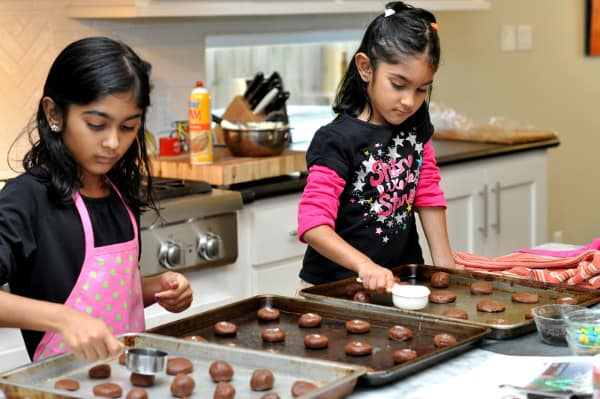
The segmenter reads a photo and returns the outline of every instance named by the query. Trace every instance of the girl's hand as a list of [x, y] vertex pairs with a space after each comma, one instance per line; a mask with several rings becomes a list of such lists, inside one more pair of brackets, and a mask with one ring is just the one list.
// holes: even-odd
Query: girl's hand
[[369, 290], [381, 292], [385, 292], [387, 289], [391, 289], [395, 283], [393, 273], [388, 269], [371, 262], [360, 264], [357, 268], [358, 275], [362, 280], [364, 287]]
[[68, 349], [75, 354], [78, 358], [89, 361], [104, 359], [108, 357], [116, 355], [121, 352], [123, 348], [123, 344], [113, 336], [104, 322], [70, 307], [64, 306], [65, 310], [61, 313], [63, 318], [59, 332], [63, 338]]
[[193, 298], [193, 294], [189, 282], [186, 277], [179, 273], [170, 271], [163, 273], [160, 277], [160, 284], [162, 291], [155, 293], [154, 297], [156, 302], [168, 311], [176, 313], [182, 312], [190, 306]]

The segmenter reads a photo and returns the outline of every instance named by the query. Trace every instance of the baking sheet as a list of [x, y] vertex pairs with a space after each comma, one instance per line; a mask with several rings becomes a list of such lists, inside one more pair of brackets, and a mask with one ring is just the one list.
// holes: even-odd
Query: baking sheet
[[[453, 308], [465, 310], [468, 314], [468, 319], [460, 322], [491, 328], [490, 338], [503, 339], [515, 337], [535, 330], [534, 319], [526, 320], [524, 315], [533, 307], [554, 302], [559, 298], [569, 296], [577, 299], [579, 305], [588, 306], [600, 302], [600, 296], [589, 290], [563, 285], [559, 285], [493, 275], [486, 273], [444, 268], [426, 265], [403, 265], [391, 269], [402, 280], [414, 284], [427, 285], [431, 290], [448, 289], [457, 294], [456, 302], [445, 304], [430, 303], [423, 309], [414, 311], [399, 309], [393, 306], [392, 295], [372, 292], [372, 303], [360, 303], [352, 300], [353, 291], [348, 288], [356, 284], [355, 279], [351, 278], [314, 286], [302, 290], [299, 294], [307, 299], [346, 306], [352, 309], [369, 309], [435, 316], [445, 320], [459, 320], [454, 318], [443, 316], [444, 311]], [[506, 307], [504, 312], [490, 313], [477, 311], [476, 304], [483, 299], [501, 301]], [[430, 284], [431, 274], [442, 270], [450, 274], [450, 286], [446, 288], [432, 288]], [[535, 304], [514, 303], [511, 298], [513, 292], [522, 292], [538, 293], [540, 300]], [[474, 295], [470, 293], [470, 284], [476, 281], [487, 281], [493, 288], [493, 293], [489, 295]], [[509, 321], [506, 325], [491, 324], [487, 319], [501, 318]]]
[[[353, 391], [358, 377], [366, 371], [363, 367], [285, 356], [239, 348], [224, 347], [216, 344], [196, 343], [163, 336], [143, 333], [139, 334], [127, 334], [120, 337], [128, 347], [147, 347], [165, 350], [171, 357], [184, 356], [193, 362], [194, 370], [190, 375], [197, 382], [192, 397], [199, 398], [212, 398], [216, 385], [209, 376], [208, 369], [211, 363], [216, 360], [224, 360], [230, 363], [234, 370], [234, 375], [231, 383], [235, 388], [237, 398], [259, 398], [267, 391], [257, 392], [251, 391], [249, 383], [252, 372], [256, 369], [263, 368], [271, 370], [275, 378], [275, 385], [271, 391], [278, 393], [281, 398], [291, 398], [291, 385], [298, 380], [311, 381], [319, 386], [318, 390], [302, 396], [302, 398], [337, 398], [346, 396]], [[28, 397], [33, 398], [93, 398], [92, 388], [98, 383], [111, 382], [119, 384], [123, 390], [122, 398], [126, 397], [128, 391], [133, 388], [129, 380], [131, 373], [123, 366], [119, 364], [117, 356], [105, 361], [92, 363], [79, 360], [72, 354], [65, 354], [7, 372], [0, 377], [0, 386], [8, 399]], [[162, 373], [156, 376], [155, 385], [146, 389], [150, 398], [166, 398], [173, 397], [170, 391], [170, 384], [175, 377]], [[112, 371], [109, 379], [93, 380], [88, 377], [88, 371], [94, 364], [109, 363]], [[71, 393], [54, 389], [55, 381], [65, 378], [76, 379], [80, 384], [80, 390]]]
[[[364, 366], [368, 371], [359, 378], [359, 384], [378, 385], [399, 379], [468, 350], [491, 331], [486, 327], [467, 325], [451, 320], [446, 321], [420, 315], [414, 315], [398, 312], [394, 313], [374, 311], [367, 309], [350, 309], [342, 306], [322, 303], [296, 298], [271, 295], [259, 295], [150, 329], [153, 333], [181, 337], [192, 335], [200, 335], [212, 342], [224, 345], [232, 344], [244, 347], [284, 354]], [[351, 340], [365, 341], [373, 345], [374, 349], [371, 355], [357, 357], [346, 355], [344, 347]], [[327, 335], [329, 342], [328, 348], [316, 350], [305, 348], [303, 342], [305, 334], [316, 333]], [[404, 342], [391, 340], [387, 337], [388, 329], [394, 325], [401, 325], [411, 328], [415, 334], [411, 340]], [[351, 319], [365, 319], [373, 326], [368, 334], [351, 334], [346, 331], [345, 322]], [[227, 321], [235, 323], [239, 331], [235, 337], [220, 337], [213, 332], [213, 325], [220, 321]], [[281, 327], [286, 333], [285, 341], [278, 343], [267, 343], [262, 340], [261, 333], [264, 328]], [[318, 313], [323, 319], [321, 326], [313, 328], [299, 328], [297, 324], [300, 315], [308, 312]], [[394, 364], [392, 357], [393, 349], [411, 348], [415, 350], [418, 356], [415, 360], [401, 364]], [[437, 333], [451, 333], [457, 337], [457, 344], [451, 347], [437, 349], [433, 344], [433, 338]], [[256, 316], [257, 310], [266, 306], [271, 306], [281, 311], [279, 320], [271, 322], [259, 321]]]

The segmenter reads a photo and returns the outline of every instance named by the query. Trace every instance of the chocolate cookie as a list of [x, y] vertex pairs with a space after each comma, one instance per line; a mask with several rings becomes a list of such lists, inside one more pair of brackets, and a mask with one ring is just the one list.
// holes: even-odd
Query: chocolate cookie
[[213, 381], [218, 382], [223, 381], [227, 382], [231, 381], [233, 377], [234, 371], [232, 367], [228, 362], [221, 360], [217, 360], [212, 363], [209, 368], [209, 373]]
[[90, 368], [88, 372], [89, 377], [93, 379], [100, 379], [109, 378], [111, 374], [111, 368], [109, 364], [100, 364]]
[[93, 387], [93, 395], [97, 396], [109, 398], [119, 398], [122, 394], [122, 388], [117, 384], [108, 382], [106, 383], [98, 384]]
[[388, 338], [394, 340], [401, 341], [405, 341], [411, 339], [413, 336], [413, 331], [410, 329], [406, 327], [398, 325], [396, 325], [391, 327], [388, 331]]
[[319, 387], [315, 384], [311, 382], [299, 380], [293, 383], [291, 390], [292, 395], [294, 398], [302, 396], [310, 392], [318, 389]]
[[73, 379], [61, 379], [56, 382], [54, 386], [55, 389], [65, 390], [70, 391], [74, 391], [79, 390], [80, 386], [79, 382]]
[[429, 297], [429, 301], [433, 303], [442, 304], [453, 302], [456, 300], [456, 295], [453, 291], [447, 290], [435, 290], [430, 293]]
[[121, 365], [126, 365], [126, 355], [124, 352], [120, 354], [118, 358], [118, 363]]
[[306, 313], [304, 314], [303, 314], [299, 317], [298, 322], [299, 327], [304, 328], [310, 328], [317, 327], [321, 324], [322, 320], [322, 318], [319, 314], [315, 313]]
[[392, 356], [394, 363], [403, 363], [417, 358], [417, 353], [415, 350], [407, 348], [402, 348], [404, 349], [400, 349], [393, 351]]
[[133, 388], [133, 389], [129, 391], [126, 397], [126, 399], [148, 399], [148, 395], [147, 391], [142, 388]]
[[197, 342], [208, 342], [205, 338], [199, 335], [190, 335], [184, 337], [184, 340], [187, 340]]
[[213, 327], [215, 334], [222, 336], [232, 336], [237, 334], [237, 326], [233, 323], [225, 321], [222, 321], [215, 323]]
[[181, 373], [186, 374], [193, 372], [193, 363], [189, 359], [182, 357], [168, 358], [166, 371], [168, 375], [176, 375]]
[[368, 321], [356, 319], [352, 319], [354, 320], [348, 320], [346, 323], [346, 330], [351, 333], [357, 334], [361, 334], [369, 332], [371, 328], [371, 324]]
[[512, 295], [512, 300], [513, 302], [530, 304], [534, 304], [539, 302], [539, 295], [534, 293], [526, 292], [514, 292]]
[[195, 383], [194, 379], [186, 374], [181, 373], [176, 375], [171, 384], [170, 389], [171, 393], [175, 396], [181, 398], [186, 397], [191, 395], [195, 387]]
[[304, 344], [306, 348], [315, 349], [320, 349], [327, 348], [328, 346], [328, 337], [324, 335], [320, 334], [309, 334], [304, 337]]
[[273, 392], [268, 392], [261, 396], [260, 399], [280, 399], [280, 397], [277, 393]]
[[530, 320], [533, 319], [532, 308], [530, 308], [525, 314], [525, 318], [526, 320]]
[[492, 300], [482, 300], [477, 303], [476, 307], [478, 311], [485, 312], [493, 313], [497, 312], [501, 312], [505, 310], [505, 305], [502, 303], [498, 301]]
[[215, 388], [213, 399], [233, 399], [235, 396], [236, 391], [232, 384], [229, 383], [229, 382], [222, 381], [218, 382]]
[[131, 373], [130, 380], [131, 384], [137, 387], [149, 387], [154, 385], [155, 381], [155, 376], [153, 375], [146, 375], [135, 373]]
[[280, 314], [279, 310], [271, 307], [263, 307], [257, 311], [257, 318], [262, 321], [274, 321], [279, 319], [280, 315]]
[[355, 281], [350, 283], [344, 287], [344, 292], [347, 297], [353, 297], [355, 293], [361, 290], [365, 290], [363, 285]]
[[500, 325], [507, 325], [511, 323], [507, 320], [502, 318], [489, 318], [491, 319], [487, 319], [486, 322], [487, 324]]
[[434, 336], [433, 342], [435, 346], [439, 348], [442, 347], [446, 347], [454, 345], [457, 343], [456, 337], [454, 335], [446, 333], [442, 333]]
[[263, 391], [267, 390], [272, 389], [275, 380], [273, 374], [270, 370], [264, 369], [258, 369], [253, 371], [250, 382], [250, 386], [253, 391]]
[[372, 302], [372, 298], [370, 294], [368, 292], [364, 291], [357, 291], [353, 296], [353, 300], [358, 302], [365, 303], [370, 303]]
[[471, 294], [476, 295], [488, 295], [492, 294], [493, 291], [493, 287], [488, 282], [482, 281], [476, 281], [472, 283], [471, 282], [470, 289]]
[[268, 342], [281, 342], [285, 340], [285, 335], [286, 337], [285, 331], [280, 328], [268, 328], [262, 330], [261, 335], [263, 341]]
[[556, 298], [555, 303], [560, 304], [569, 304], [574, 305], [578, 304], [578, 300], [577, 299], [572, 297], [567, 296], [565, 297]]
[[353, 341], [345, 344], [345, 351], [347, 355], [354, 356], [363, 356], [371, 354], [373, 349], [372, 345], [366, 342], [357, 341]]
[[449, 287], [450, 283], [450, 276], [448, 273], [444, 272], [436, 272], [431, 275], [430, 281], [431, 287], [436, 288], [445, 288]]
[[468, 320], [468, 313], [464, 310], [456, 308], [452, 308], [444, 311], [443, 314], [445, 316], [464, 320]]

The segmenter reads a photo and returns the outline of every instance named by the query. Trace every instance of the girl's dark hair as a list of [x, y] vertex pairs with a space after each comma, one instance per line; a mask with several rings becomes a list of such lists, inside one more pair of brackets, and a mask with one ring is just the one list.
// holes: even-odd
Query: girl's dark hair
[[[126, 44], [106, 37], [91, 37], [76, 41], [68, 45], [57, 57], [51, 67], [43, 91], [42, 98], [47, 96], [55, 102], [55, 109], [66, 123], [70, 105], [84, 105], [96, 101], [109, 94], [133, 92], [138, 106], [142, 111], [141, 123], [136, 139], [125, 154], [107, 174], [108, 178], [115, 184], [130, 207], [137, 213], [147, 206], [154, 207], [151, 191], [152, 185], [148, 158], [145, 142], [145, 120], [146, 110], [150, 103], [150, 64], [144, 61]], [[36, 116], [35, 125], [29, 129], [29, 137], [32, 147], [26, 154], [22, 162], [24, 168], [48, 180], [48, 191], [51, 200], [59, 205], [72, 202], [72, 195], [81, 185], [77, 163], [63, 142], [61, 135], [51, 131], [40, 99]], [[38, 134], [35, 138], [34, 129]]]
[[440, 44], [437, 29], [436, 20], [433, 14], [426, 10], [408, 5], [401, 1], [388, 2], [385, 7], [396, 12], [391, 15], [380, 14], [370, 23], [365, 32], [359, 47], [349, 64], [347, 71], [339, 86], [333, 106], [333, 110], [337, 114], [345, 113], [355, 117], [359, 115], [367, 105], [371, 108], [367, 92], [367, 84], [362, 80], [355, 62], [355, 55], [362, 52], [368, 56], [373, 70], [377, 70], [377, 63], [381, 61], [391, 64], [401, 63], [410, 57], [421, 55], [425, 55], [432, 70], [436, 72], [439, 65], [440, 55]]

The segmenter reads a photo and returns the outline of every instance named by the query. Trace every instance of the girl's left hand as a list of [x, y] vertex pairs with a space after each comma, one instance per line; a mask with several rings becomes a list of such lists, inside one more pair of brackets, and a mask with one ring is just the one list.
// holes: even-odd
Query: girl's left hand
[[189, 282], [185, 276], [179, 273], [170, 271], [162, 274], [159, 281], [162, 290], [154, 294], [155, 301], [165, 309], [171, 312], [178, 313], [183, 311], [189, 307], [192, 303], [193, 295]]

